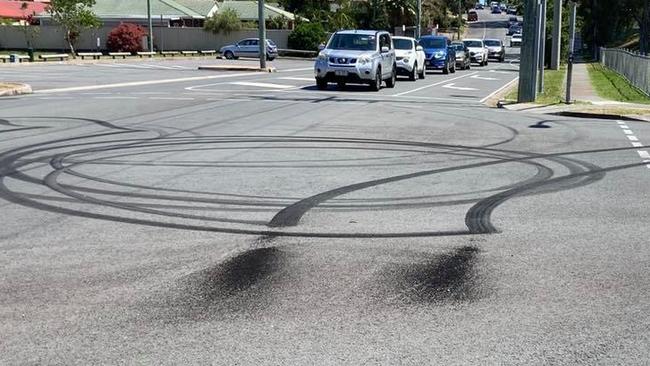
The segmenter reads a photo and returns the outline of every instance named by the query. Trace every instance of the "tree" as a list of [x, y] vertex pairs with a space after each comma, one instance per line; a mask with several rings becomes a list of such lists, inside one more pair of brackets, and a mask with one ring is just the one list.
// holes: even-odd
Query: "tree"
[[95, 4], [95, 0], [51, 0], [47, 9], [53, 20], [64, 28], [66, 41], [67, 41], [73, 57], [76, 58], [75, 53], [75, 45], [81, 31], [85, 28], [91, 28], [98, 27], [101, 23], [90, 8]]
[[116, 52], [129, 52], [133, 53], [142, 51], [142, 38], [147, 35], [146, 30], [137, 24], [123, 23], [111, 30], [107, 38], [106, 44], [109, 51]]
[[214, 15], [206, 20], [204, 24], [204, 29], [216, 33], [230, 34], [232, 32], [240, 30], [243, 26], [238, 13], [235, 9], [229, 8], [224, 9], [224, 10], [214, 14]]

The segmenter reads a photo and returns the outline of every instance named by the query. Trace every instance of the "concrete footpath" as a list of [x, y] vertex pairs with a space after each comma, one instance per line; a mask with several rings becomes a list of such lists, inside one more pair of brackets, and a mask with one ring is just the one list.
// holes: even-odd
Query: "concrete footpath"
[[544, 105], [533, 103], [501, 104], [499, 106], [509, 110], [538, 114], [548, 114], [578, 117], [620, 119], [650, 121], [650, 104], [638, 104], [622, 102], [604, 99], [598, 95], [592, 84], [587, 67], [587, 63], [578, 63], [574, 65], [572, 83], [572, 96], [573, 104], [560, 104]]

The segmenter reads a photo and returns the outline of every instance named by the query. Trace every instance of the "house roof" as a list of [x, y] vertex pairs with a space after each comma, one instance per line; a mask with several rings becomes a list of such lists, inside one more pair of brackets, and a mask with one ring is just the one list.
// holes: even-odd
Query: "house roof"
[[[38, 14], [44, 12], [48, 4], [43, 3], [39, 2], [28, 2], [9, 0], [0, 0], [0, 18], [13, 19], [20, 19], [25, 20], [30, 15], [34, 13]], [[21, 9], [22, 3], [25, 3], [27, 7], [26, 9]]]
[[[234, 9], [238, 14], [241, 20], [258, 20], [258, 1], [224, 1], [217, 3], [217, 8], [219, 12], [225, 9]], [[296, 16], [293, 14], [278, 7], [277, 4], [271, 4], [265, 3], [265, 18], [268, 19], [280, 16], [291, 20], [295, 20]], [[303, 20], [307, 20], [304, 17]]]
[[[152, 16], [180, 17], [205, 18], [215, 5], [214, 0], [151, 0]], [[147, 16], [147, 0], [97, 0], [95, 4], [92, 8], [94, 13], [100, 18], [141, 18]]]

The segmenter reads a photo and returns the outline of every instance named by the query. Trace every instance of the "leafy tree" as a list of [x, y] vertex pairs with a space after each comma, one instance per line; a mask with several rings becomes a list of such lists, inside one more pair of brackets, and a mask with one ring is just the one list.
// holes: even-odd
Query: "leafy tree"
[[65, 34], [65, 38], [75, 59], [75, 45], [81, 31], [85, 28], [92, 28], [97, 27], [101, 24], [99, 20], [92, 11], [91, 7], [95, 4], [95, 0], [51, 0], [47, 9], [53, 20], [64, 28]]
[[144, 28], [135, 24], [123, 23], [111, 30], [107, 38], [106, 44], [108, 49], [113, 52], [129, 52], [133, 53], [142, 51], [142, 38], [147, 35]]
[[214, 33], [220, 33], [229, 34], [232, 32], [240, 30], [243, 26], [238, 13], [235, 9], [228, 8], [215, 14], [211, 17], [206, 20], [203, 28]]
[[321, 42], [325, 41], [326, 33], [324, 28], [319, 23], [309, 23], [305, 22], [297, 25], [294, 31], [289, 34], [288, 41], [289, 48], [303, 50], [311, 50], [316, 51]]

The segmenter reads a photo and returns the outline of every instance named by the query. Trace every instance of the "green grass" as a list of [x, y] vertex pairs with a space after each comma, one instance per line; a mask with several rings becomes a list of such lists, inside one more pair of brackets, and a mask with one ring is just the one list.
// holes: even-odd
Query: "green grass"
[[605, 99], [623, 102], [645, 104], [650, 104], [650, 98], [628, 82], [624, 77], [612, 70], [605, 67], [598, 63], [592, 63], [587, 66], [590, 78], [593, 86], [599, 96]]
[[[544, 88], [543, 93], [539, 94], [535, 103], [542, 104], [554, 104], [563, 103], [565, 99], [565, 90], [566, 66], [562, 66], [559, 70], [546, 70], [544, 74]], [[506, 95], [505, 100], [512, 100], [516, 101], [518, 97], [518, 90], [516, 87]]]

